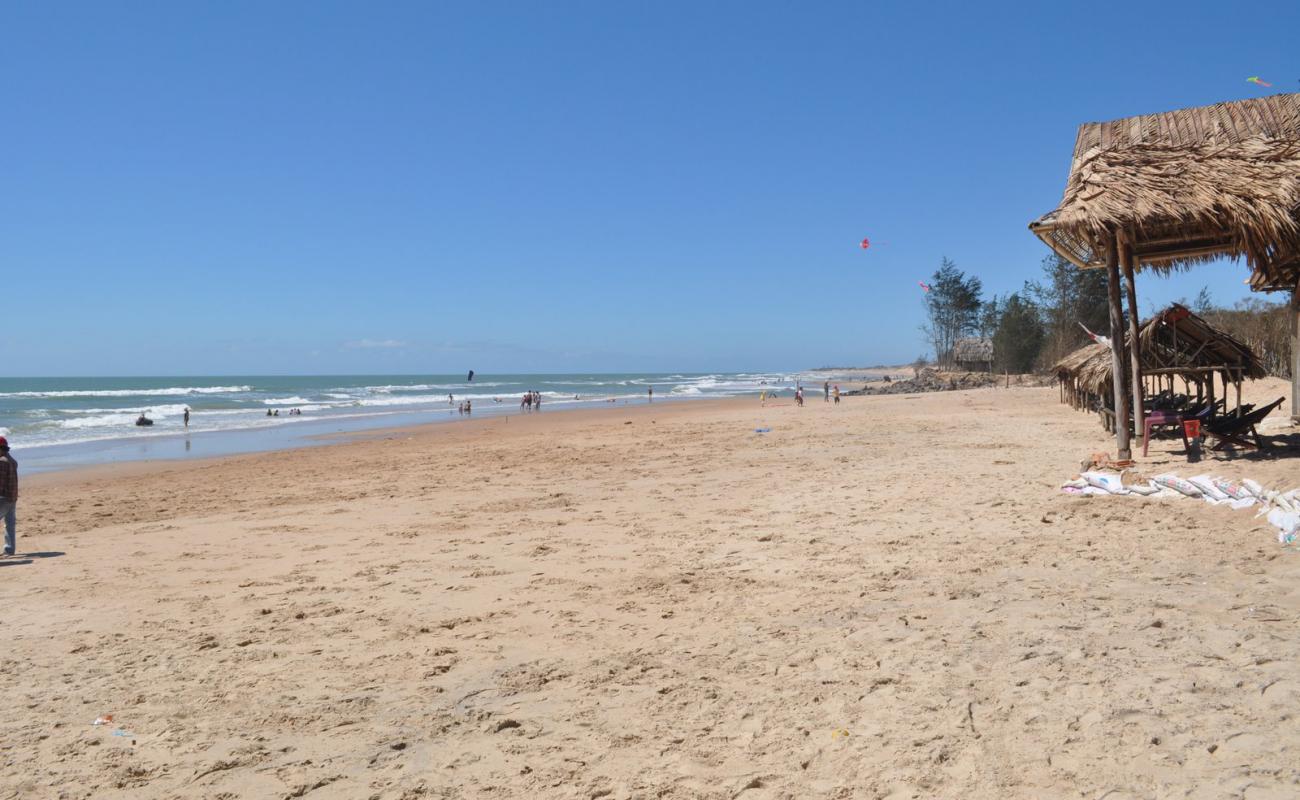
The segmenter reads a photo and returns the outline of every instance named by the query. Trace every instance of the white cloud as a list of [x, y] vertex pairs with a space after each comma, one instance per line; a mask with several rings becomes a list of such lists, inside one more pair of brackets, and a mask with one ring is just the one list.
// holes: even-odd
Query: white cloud
[[345, 342], [344, 347], [350, 349], [370, 349], [383, 348], [388, 349], [405, 347], [407, 343], [399, 340], [391, 339], [375, 340], [377, 339], [362, 339], [360, 340]]

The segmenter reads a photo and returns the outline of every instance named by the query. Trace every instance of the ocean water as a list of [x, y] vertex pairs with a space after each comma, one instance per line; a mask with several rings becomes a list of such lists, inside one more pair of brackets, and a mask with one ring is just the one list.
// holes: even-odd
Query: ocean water
[[[775, 373], [629, 374], [513, 375], [475, 374], [472, 383], [466, 375], [384, 376], [222, 376], [110, 378], [0, 378], [0, 434], [8, 437], [16, 452], [46, 468], [136, 458], [171, 457], [195, 454], [192, 440], [203, 442], [199, 455], [283, 448], [313, 434], [366, 429], [390, 425], [459, 420], [457, 404], [469, 400], [475, 417], [518, 412], [522, 394], [533, 389], [543, 396], [543, 410], [647, 401], [647, 388], [654, 386], [655, 402], [735, 396], [784, 385], [792, 388], [795, 375]], [[134, 422], [143, 411], [155, 424], [138, 428]], [[192, 411], [189, 429], [183, 428], [184, 409]], [[186, 440], [183, 450], [166, 446], [179, 439]], [[287, 416], [291, 408], [301, 409], [301, 415]]]

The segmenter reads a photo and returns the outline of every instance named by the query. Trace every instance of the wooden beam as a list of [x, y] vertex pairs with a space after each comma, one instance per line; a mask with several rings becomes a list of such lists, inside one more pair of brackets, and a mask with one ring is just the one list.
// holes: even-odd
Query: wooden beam
[[1115, 418], [1115, 430], [1118, 460], [1127, 460], [1131, 458], [1128, 424], [1129, 420], [1128, 397], [1125, 384], [1126, 371], [1123, 358], [1124, 328], [1120, 284], [1119, 254], [1116, 240], [1113, 236], [1107, 243], [1106, 255], [1108, 278], [1108, 299], [1112, 364], [1112, 376]]
[[1140, 361], [1139, 314], [1135, 285], [1135, 270], [1137, 261], [1132, 247], [1125, 238], [1120, 240], [1120, 250], [1129, 314], [1128, 334], [1133, 408], [1134, 436], [1142, 435], [1144, 428], [1144, 397], [1141, 365]]
[[1291, 419], [1294, 424], [1300, 424], [1300, 281], [1292, 290], [1290, 307], [1292, 392], [1291, 411]]

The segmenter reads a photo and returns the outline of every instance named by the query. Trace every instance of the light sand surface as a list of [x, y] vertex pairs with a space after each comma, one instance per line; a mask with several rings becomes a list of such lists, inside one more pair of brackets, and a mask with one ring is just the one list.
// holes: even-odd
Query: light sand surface
[[[1279, 548], [1273, 530], [1252, 514], [1193, 501], [1071, 497], [1057, 490], [1089, 452], [1114, 449], [1093, 418], [1057, 404], [1054, 387], [862, 398], [758, 408], [756, 400], [630, 408], [443, 425], [359, 443], [213, 461], [45, 476], [27, 482], [20, 503], [20, 551], [38, 555], [1, 566], [0, 798], [791, 798], [1294, 797], [1300, 794], [1300, 552]], [[1300, 458], [1213, 460], [1191, 467], [1163, 441], [1142, 468], [1253, 477], [1267, 484], [1300, 484]], [[89, 723], [110, 712], [131, 737]], [[1250, 389], [1261, 400], [1285, 392], [1274, 380]]]

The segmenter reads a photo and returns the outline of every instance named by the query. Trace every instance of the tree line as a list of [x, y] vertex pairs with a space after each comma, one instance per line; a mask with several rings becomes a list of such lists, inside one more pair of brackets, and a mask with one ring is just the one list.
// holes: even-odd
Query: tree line
[[[1109, 335], [1107, 274], [1104, 270], [1081, 270], [1056, 253], [1043, 258], [1040, 278], [1026, 282], [1020, 291], [985, 298], [980, 278], [963, 273], [951, 260], [944, 258], [929, 282], [930, 289], [925, 296], [926, 320], [921, 329], [940, 367], [954, 368], [959, 351], [958, 342], [969, 337], [992, 342], [992, 366], [998, 371], [1021, 373], [1047, 370], [1067, 354], [1090, 341], [1084, 327], [1096, 333]], [[1214, 304], [1207, 289], [1203, 289], [1194, 301], [1180, 301], [1210, 324], [1230, 334], [1252, 348], [1271, 375], [1290, 377], [1290, 353], [1289, 314], [1287, 306], [1252, 297], [1225, 308]]]

